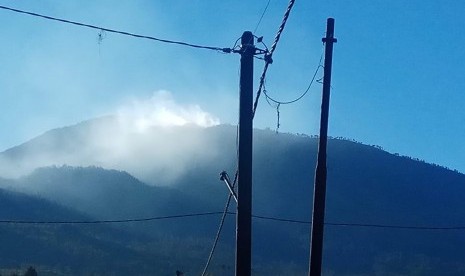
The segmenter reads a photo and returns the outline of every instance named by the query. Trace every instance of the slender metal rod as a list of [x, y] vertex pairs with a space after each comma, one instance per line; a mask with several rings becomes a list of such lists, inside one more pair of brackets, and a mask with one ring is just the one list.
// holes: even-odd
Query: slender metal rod
[[253, 111], [252, 107], [253, 97], [253, 61], [255, 52], [254, 37], [250, 31], [245, 31], [241, 38], [241, 54], [240, 77], [240, 99], [239, 122], [238, 170], [237, 218], [236, 241], [236, 276], [247, 276], [251, 275], [251, 243], [252, 229], [251, 225], [252, 203], [252, 149], [253, 121]]
[[237, 195], [235, 191], [234, 192], [234, 187], [233, 187], [228, 175], [225, 171], [224, 171], [220, 173], [220, 180], [223, 181], [224, 181], [228, 188], [232, 197], [233, 197], [237, 204]]
[[332, 57], [333, 45], [336, 41], [334, 37], [334, 18], [328, 18], [327, 23], [327, 28], [326, 37], [322, 39], [325, 44], [325, 54], [324, 69], [323, 90], [321, 112], [320, 130], [318, 156], [314, 182], [312, 224], [310, 242], [310, 253], [309, 276], [321, 276], [323, 246], [324, 226], [326, 187], [327, 170], [326, 165], [327, 139], [329, 111], [329, 107], [331, 83]]

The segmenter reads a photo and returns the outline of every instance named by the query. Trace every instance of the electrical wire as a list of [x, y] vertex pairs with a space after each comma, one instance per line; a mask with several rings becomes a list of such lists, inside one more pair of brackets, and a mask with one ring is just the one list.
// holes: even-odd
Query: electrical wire
[[312, 223], [308, 221], [298, 220], [289, 219], [274, 217], [264, 216], [256, 215], [252, 215], [252, 217], [258, 219], [267, 220], [283, 222], [287, 222], [301, 224], [310, 224]]
[[[129, 219], [109, 220], [74, 221], [40, 221], [18, 220], [0, 220], [0, 224], [98, 224], [121, 223], [139, 222], [172, 219], [216, 215], [222, 214], [235, 215], [235, 212], [222, 212], [219, 211], [215, 212], [192, 213], [176, 215]], [[465, 230], [465, 226], [427, 226], [405, 225], [377, 224], [333, 222], [325, 222], [324, 225], [339, 227], [355, 227], [378, 228], [396, 229], [417, 230]], [[252, 218], [266, 220], [311, 225], [310, 221], [299, 220], [276, 217], [257, 215], [252, 215]]]
[[[268, 97], [265, 97], [265, 99], [268, 105], [273, 108], [276, 109], [276, 113], [277, 119], [275, 132], [277, 133], [279, 132], [280, 124], [280, 106], [279, 102], [277, 105], [276, 103], [271, 101]], [[266, 96], [267, 94], [266, 87], [264, 84], [263, 88], [263, 92]]]
[[[321, 60], [320, 58], [320, 63], [315, 72], [312, 78], [310, 83], [307, 88], [301, 95], [294, 99], [289, 101], [280, 101], [275, 99], [270, 96], [269, 95], [265, 87], [265, 85], [263, 85], [263, 93], [268, 104], [272, 107], [276, 109], [277, 120], [276, 127], [276, 132], [277, 134], [281, 125], [280, 122], [280, 109], [281, 105], [283, 105], [292, 104], [301, 100], [308, 92], [314, 82], [316, 76], [319, 70], [319, 69], [323, 67], [321, 64]], [[276, 104], [274, 107], [272, 103]]]
[[[277, 134], [281, 125], [280, 122], [280, 109], [281, 105], [285, 105], [294, 103], [300, 101], [308, 92], [313, 84], [318, 73], [321, 67], [322, 68], [323, 68], [322, 64], [323, 52], [320, 57], [319, 63], [311, 80], [305, 91], [299, 96], [296, 98], [292, 100], [286, 101], [281, 101], [274, 98], [269, 95], [265, 85], [266, 81], [266, 78], [263, 83], [263, 88], [262, 90], [266, 100], [269, 106], [276, 109], [277, 120], [276, 127], [276, 132]], [[273, 103], [275, 104], [273, 107]]]
[[272, 44], [270, 52], [270, 55], [273, 54], [276, 49], [276, 48], [281, 36], [290, 14], [291, 11], [295, 2], [295, 0], [290, 0], [290, 1], [286, 10], [285, 14], [284, 14], [282, 22], [279, 28], [275, 37], [274, 43]]
[[106, 28], [98, 26], [69, 20], [45, 15], [27, 11], [21, 10], [0, 5], [0, 9], [6, 10], [22, 14], [38, 17], [45, 19], [78, 26], [85, 27], [102, 31], [139, 38], [170, 44], [173, 44], [195, 48], [211, 50], [218, 51], [225, 53], [231, 53], [233, 49], [229, 48], [225, 48], [208, 46], [193, 44], [185, 42], [158, 38], [151, 36], [142, 35], [113, 29]]
[[262, 91], [266, 75], [268, 68], [272, 61], [272, 56], [275, 50], [280, 39], [282, 33], [289, 17], [289, 15], [295, 2], [295, 0], [290, 0], [282, 21], [280, 26], [277, 32], [275, 37], [274, 42], [271, 47], [270, 51], [266, 54], [265, 59], [265, 63], [260, 79], [259, 88], [258, 88], [254, 104], [253, 106], [252, 117], [254, 117], [258, 104], [259, 99]]
[[[323, 223], [328, 226], [353, 227], [380, 228], [406, 230], [465, 230], [465, 226], [426, 226], [404, 225], [378, 224], [354, 223], [346, 223], [328, 222]], [[298, 220], [273, 217], [256, 215], [252, 215], [253, 218], [268, 220], [283, 222], [287, 222], [301, 224], [305, 224], [309, 225], [312, 223], [309, 221]]]
[[[233, 195], [232, 192], [230, 192], [225, 206], [215, 238], [205, 266], [201, 275], [205, 276], [211, 261], [218, 242], [220, 237], [221, 232], [223, 227], [226, 216], [230, 214], [236, 214], [228, 211], [231, 199]], [[234, 179], [232, 186], [232, 190], [234, 191], [235, 186], [237, 182], [239, 173], [238, 167], [239, 157], [239, 124], [237, 124], [236, 127], [236, 140], [235, 138], [236, 146], [236, 164], [237, 166]], [[228, 174], [226, 173], [225, 173], [227, 178], [229, 178]], [[237, 45], [237, 40], [236, 43]]]
[[271, 1], [272, 0], [268, 0], [268, 1], [264, 9], [256, 26], [253, 32], [255, 34], [262, 21], [263, 18], [266, 13], [268, 8]]
[[323, 54], [320, 57], [319, 63], [315, 71], [309, 84], [304, 92], [296, 98], [292, 100], [286, 101], [281, 101], [274, 98], [269, 95], [266, 89], [263, 89], [263, 93], [267, 99], [279, 105], [284, 105], [291, 104], [297, 102], [303, 98], [308, 92], [313, 84], [319, 71], [320, 71], [320, 68], [323, 68], [322, 63]]
[[447, 226], [443, 227], [439, 226], [422, 226], [396, 225], [378, 224], [374, 224], [352, 223], [338, 223], [326, 222], [325, 225], [332, 226], [354, 227], [358, 227], [379, 228], [396, 229], [417, 230], [465, 230], [465, 226]]
[[185, 214], [166, 216], [162, 216], [143, 218], [124, 219], [114, 220], [102, 220], [80, 221], [39, 221], [17, 220], [0, 220], [0, 224], [97, 224], [120, 223], [139, 222], [160, 220], [169, 219], [173, 219], [182, 218], [203, 216], [216, 215], [224, 213], [222, 212], [205, 212], [203, 213], [195, 213]]
[[[220, 236], [224, 223], [226, 217], [229, 213], [228, 211], [232, 196], [232, 193], [229, 193], [229, 194], [224, 210], [214, 241], [205, 266], [201, 275], [204, 276], [206, 275], [208, 268], [213, 257], [213, 255], [220, 237]], [[233, 190], [237, 181], [238, 173], [238, 171], [236, 171], [234, 180], [232, 186]]]
[[[465, 226], [426, 226], [404, 225], [378, 224], [354, 223], [346, 223], [328, 222], [323, 223], [328, 226], [345, 227], [354, 227], [377, 228], [396, 229], [403, 230], [401, 229], [410, 230], [465, 230]], [[252, 215], [253, 218], [268, 220], [274, 221], [295, 223], [300, 224], [305, 224], [309, 225], [312, 223], [309, 221], [298, 220], [273, 217], [256, 215]]]

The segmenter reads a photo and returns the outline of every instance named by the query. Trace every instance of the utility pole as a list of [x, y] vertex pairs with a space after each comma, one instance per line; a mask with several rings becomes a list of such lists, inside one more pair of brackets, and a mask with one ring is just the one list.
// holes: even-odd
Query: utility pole
[[323, 245], [324, 223], [327, 173], [326, 164], [327, 138], [331, 81], [333, 43], [338, 42], [334, 37], [334, 18], [327, 18], [327, 26], [326, 37], [321, 40], [325, 43], [325, 50], [324, 73], [322, 99], [319, 143], [318, 156], [315, 176], [313, 206], [311, 235], [310, 240], [310, 255], [309, 276], [321, 276]]
[[255, 52], [254, 39], [252, 32], [247, 31], [242, 34], [241, 41], [240, 90], [239, 130], [238, 163], [238, 183], [236, 229], [236, 276], [251, 276], [251, 236], [252, 192], [252, 155], [253, 117], [253, 61]]

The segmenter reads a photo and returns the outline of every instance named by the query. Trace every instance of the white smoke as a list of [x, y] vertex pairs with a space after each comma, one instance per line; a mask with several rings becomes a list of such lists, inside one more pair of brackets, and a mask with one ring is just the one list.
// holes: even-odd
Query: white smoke
[[215, 139], [205, 134], [202, 128], [218, 125], [220, 120], [204, 110], [199, 106], [194, 104], [183, 105], [176, 102], [170, 93], [166, 91], [160, 91], [153, 94], [151, 98], [145, 100], [135, 99], [117, 109], [116, 115], [110, 119], [101, 119], [62, 129], [41, 137], [22, 147], [22, 152], [19, 156], [7, 157], [3, 154], [0, 155], [0, 176], [9, 177], [15, 177], [29, 173], [36, 168], [50, 165], [90, 166], [94, 165], [110, 169], [125, 170], [144, 181], [155, 184], [168, 184], [182, 176], [186, 170], [194, 165], [211, 160], [219, 155], [219, 144]]
[[118, 118], [120, 122], [133, 129], [140, 132], [144, 132], [151, 127], [156, 126], [166, 127], [169, 126], [182, 126], [188, 124], [192, 124], [203, 127], [209, 127], [221, 124], [220, 123], [219, 119], [207, 112], [202, 110], [198, 105], [181, 105], [175, 102], [170, 92], [161, 90], [161, 91], [155, 92], [151, 98], [147, 100], [142, 100], [134, 99], [131, 104], [121, 107], [118, 111]]

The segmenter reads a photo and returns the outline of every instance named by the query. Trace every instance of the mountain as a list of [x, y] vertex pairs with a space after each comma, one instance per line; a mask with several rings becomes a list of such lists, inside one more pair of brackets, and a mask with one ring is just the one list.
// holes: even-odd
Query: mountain
[[166, 127], [155, 127], [144, 129], [137, 128], [137, 122], [128, 121], [119, 117], [108, 116], [93, 120], [86, 121], [73, 126], [54, 129], [43, 134], [21, 145], [12, 148], [0, 153], [0, 175], [4, 177], [16, 177], [30, 173], [36, 168], [57, 165], [84, 166], [95, 166], [126, 171], [145, 182], [154, 185], [167, 185], [182, 178], [187, 170], [197, 166], [202, 167], [204, 163], [214, 159], [219, 160], [220, 155], [231, 154], [234, 150], [231, 143], [231, 150], [221, 150], [225, 143], [219, 139], [224, 137], [210, 136], [207, 129], [193, 125]]
[[[2, 223], [0, 225], [0, 265], [1, 269], [35, 266], [40, 275], [67, 275], [106, 274], [110, 272], [129, 273], [137, 266], [142, 274], [150, 274], [157, 269], [157, 262], [152, 260], [161, 257], [152, 252], [137, 250], [138, 246], [145, 244], [151, 240], [139, 235], [139, 236], [104, 225], [49, 224], [45, 222], [76, 221], [93, 221], [90, 217], [70, 209], [40, 198], [34, 197], [20, 193], [0, 189], [0, 215]], [[31, 224], [21, 222], [37, 222]], [[115, 259], [120, 261], [115, 263]]]
[[[96, 167], [77, 167], [64, 166], [60, 167], [45, 167], [36, 169], [30, 174], [15, 180], [15, 188], [59, 203], [71, 207], [100, 219], [111, 218], [120, 218], [168, 214], [177, 214], [186, 211], [194, 206], [189, 197], [178, 190], [173, 188], [150, 186], [143, 183], [125, 171], [107, 170]], [[176, 202], [176, 204], [165, 204], [169, 202]]]
[[[207, 128], [192, 126], [162, 128], [156, 126], [141, 132], [112, 117], [108, 117], [50, 131], [22, 145], [0, 153], [3, 177], [11, 176], [11, 171], [22, 176], [1, 185], [53, 201], [91, 217], [102, 219], [113, 219], [195, 212], [222, 211], [227, 197], [227, 188], [218, 178], [218, 173], [224, 169], [234, 178], [236, 159], [236, 127], [224, 125]], [[462, 265], [465, 254], [463, 229], [440, 230], [415, 229], [415, 227], [465, 226], [465, 213], [462, 207], [465, 196], [465, 175], [439, 166], [389, 153], [377, 147], [342, 139], [330, 139], [328, 146], [328, 178], [326, 222], [347, 226], [325, 225], [324, 271], [329, 275], [462, 275], [465, 271]], [[303, 221], [310, 220], [313, 181], [318, 141], [316, 137], [281, 133], [277, 134], [270, 130], [254, 130], [253, 210], [255, 215]], [[310, 224], [296, 223], [254, 218], [253, 223], [254, 270], [256, 275], [304, 275], [307, 268]], [[135, 226], [122, 227], [136, 235], [142, 235], [153, 239], [151, 246], [158, 247], [160, 240], [172, 242], [172, 254], [164, 254], [165, 258], [162, 266], [170, 267], [170, 258], [190, 255], [190, 273], [198, 274], [207, 255], [219, 220], [218, 216], [159, 222], [147, 227]], [[212, 270], [229, 276], [233, 263], [234, 216], [228, 216], [218, 251], [212, 265]], [[414, 228], [401, 229], [389, 226], [414, 226]]]
[[[39, 274], [78, 275], [85, 274], [112, 275], [171, 275], [178, 269], [193, 273], [201, 271], [211, 243], [211, 236], [215, 231], [219, 215], [213, 216], [186, 217], [181, 220], [171, 219], [149, 219], [173, 215], [192, 214], [203, 208], [201, 203], [191, 201], [180, 192], [173, 188], [148, 186], [124, 172], [93, 167], [88, 168], [63, 166], [40, 168], [28, 176], [13, 180], [1, 179], [0, 184], [10, 190], [0, 189], [0, 232], [6, 221], [41, 222], [35, 223], [6, 224], [2, 236], [7, 242], [2, 243], [4, 251], [0, 250], [0, 268], [33, 265], [39, 268]], [[129, 218], [143, 221], [117, 224], [102, 224], [86, 223], [100, 220], [124, 220]], [[216, 252], [229, 256], [224, 246], [220, 246]], [[47, 222], [69, 222], [81, 221], [85, 223], [55, 224]], [[221, 261], [225, 270], [223, 256], [217, 256], [216, 260]], [[29, 193], [30, 195], [17, 192], [18, 190]], [[19, 245], [20, 250], [14, 250]]]

